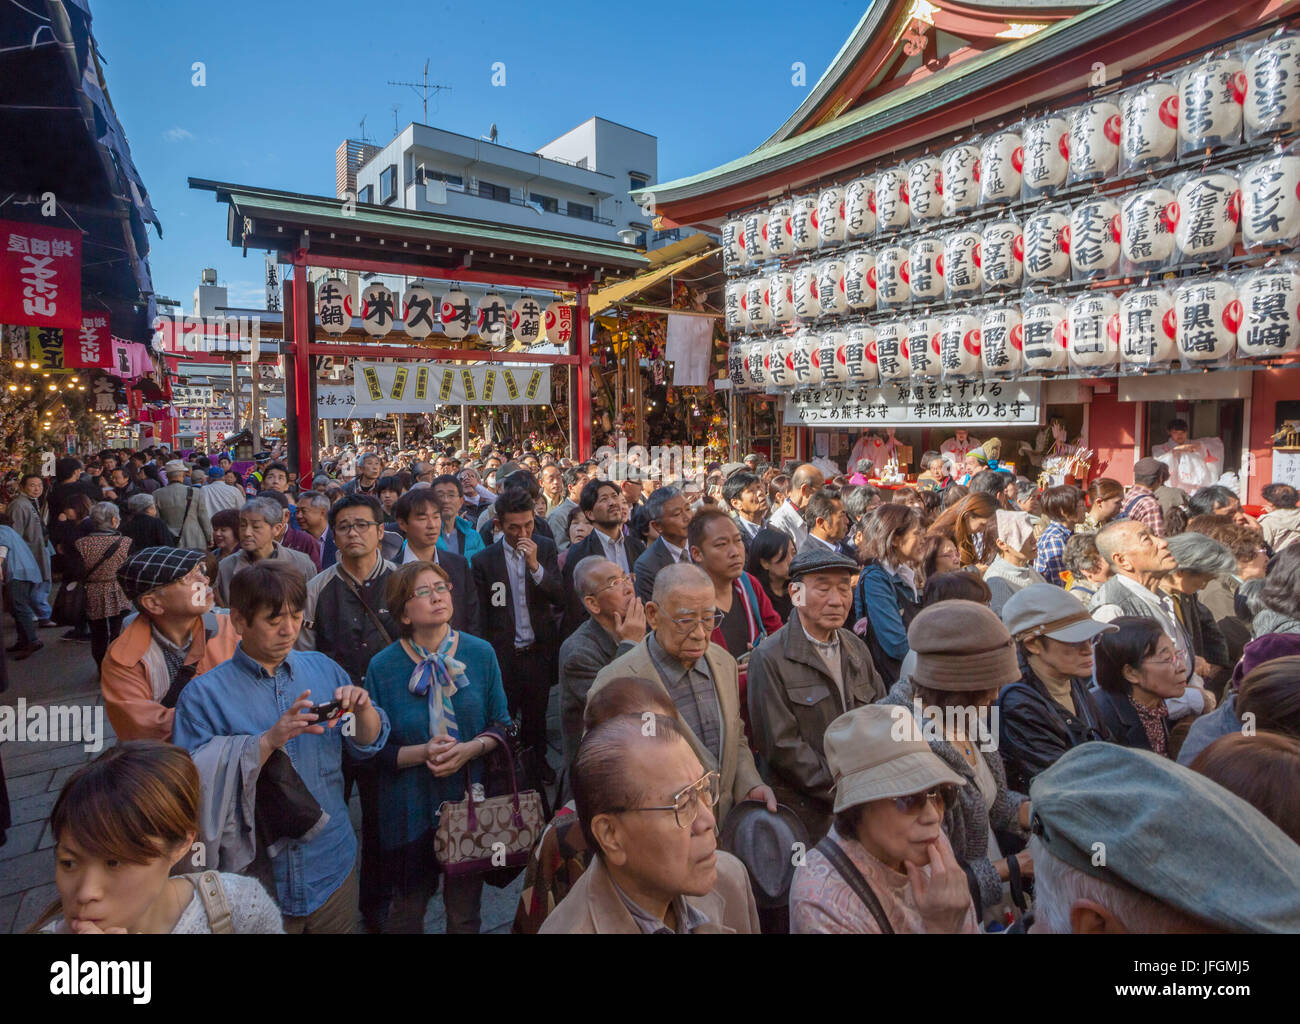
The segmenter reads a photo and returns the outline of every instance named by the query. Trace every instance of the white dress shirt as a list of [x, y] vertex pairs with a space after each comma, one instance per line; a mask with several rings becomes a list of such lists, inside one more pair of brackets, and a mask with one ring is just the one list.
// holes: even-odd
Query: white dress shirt
[[661, 535], [661, 539], [665, 547], [672, 557], [672, 561], [676, 563], [685, 560], [689, 563], [690, 559], [688, 555], [684, 560], [683, 555], [686, 552], [684, 547], [680, 548], [675, 546]]
[[628, 558], [625, 539], [620, 531], [616, 540], [609, 538], [602, 530], [595, 530], [596, 534], [600, 539], [606, 558], [618, 565], [625, 573], [631, 571]]
[[530, 619], [527, 602], [525, 575], [531, 576], [534, 583], [540, 584], [543, 578], [543, 568], [540, 562], [534, 572], [528, 573], [525, 555], [507, 542], [502, 544], [511, 591], [514, 599], [515, 617], [515, 633], [514, 644], [517, 649], [530, 646], [535, 641], [535, 635]]

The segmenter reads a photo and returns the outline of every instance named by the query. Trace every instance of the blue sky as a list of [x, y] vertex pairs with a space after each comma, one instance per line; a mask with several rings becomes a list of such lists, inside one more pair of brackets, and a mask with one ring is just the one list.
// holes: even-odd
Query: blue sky
[[[393, 137], [394, 103], [400, 125], [421, 120], [421, 101], [412, 89], [388, 86], [387, 80], [415, 81], [430, 57], [430, 81], [453, 87], [430, 98], [429, 123], [464, 135], [485, 135], [494, 121], [503, 144], [530, 151], [595, 114], [658, 136], [661, 180], [695, 173], [747, 153], [775, 130], [805, 97], [861, 16], [867, 0], [820, 0], [814, 5], [789, 4], [788, 0], [735, 0], [725, 3], [663, 1], [642, 9], [619, 1], [448, 3], [252, 0], [92, 0], [93, 28], [102, 53], [109, 91], [163, 226], [164, 239], [152, 238], [151, 265], [157, 293], [180, 300], [188, 311], [202, 267], [216, 267], [234, 305], [252, 304], [262, 293], [260, 252], [245, 258], [225, 241], [225, 207], [185, 184], [190, 176], [328, 195], [334, 194], [334, 151], [342, 139], [357, 136], [364, 115], [367, 134], [383, 144]], [[793, 62], [805, 62], [808, 87], [791, 85]], [[492, 63], [505, 62], [506, 86], [491, 86]], [[195, 61], [205, 63], [206, 86], [191, 85]]]

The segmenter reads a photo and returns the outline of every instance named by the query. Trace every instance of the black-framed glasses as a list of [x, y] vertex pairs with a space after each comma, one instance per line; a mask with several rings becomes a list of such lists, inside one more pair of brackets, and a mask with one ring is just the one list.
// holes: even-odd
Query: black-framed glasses
[[693, 616], [686, 616], [671, 619], [678, 631], [684, 634], [689, 634], [702, 625], [707, 633], [711, 633], [720, 626], [725, 617], [725, 613], [716, 609], [711, 613], [703, 617]]
[[646, 811], [673, 811], [678, 828], [689, 828], [695, 821], [702, 805], [711, 809], [717, 806], [720, 793], [720, 774], [711, 770], [698, 780], [674, 794], [673, 804], [665, 805], [614, 809], [607, 813], [626, 813]]
[[957, 787], [952, 784], [941, 784], [925, 791], [894, 798], [895, 805], [900, 813], [911, 814], [918, 814], [929, 801], [937, 802], [941, 813], [956, 802], [957, 794]]
[[379, 526], [383, 524], [373, 521], [354, 521], [346, 523], [337, 523], [334, 528], [336, 533], [342, 534], [351, 533], [355, 533], [362, 534], [368, 529]]

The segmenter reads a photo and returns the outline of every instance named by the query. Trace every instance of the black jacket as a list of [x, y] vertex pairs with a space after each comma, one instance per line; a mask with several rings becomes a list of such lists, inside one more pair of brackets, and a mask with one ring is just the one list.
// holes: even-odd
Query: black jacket
[[[478, 600], [483, 622], [482, 638], [491, 643], [501, 664], [508, 664], [507, 659], [513, 656], [515, 636], [515, 602], [511, 588], [501, 539], [476, 554], [471, 561], [471, 570], [478, 593]], [[543, 574], [540, 585], [526, 574], [525, 585], [529, 617], [537, 646], [542, 648], [539, 658], [553, 656], [560, 646], [554, 625], [563, 602], [563, 590], [555, 544], [535, 534], [533, 538], [538, 548], [538, 558]]]
[[132, 541], [131, 553], [133, 554], [147, 547], [157, 546], [176, 547], [176, 541], [166, 524], [160, 517], [142, 512], [125, 516], [122, 523], [121, 533]]
[[354, 685], [362, 686], [370, 658], [396, 640], [400, 631], [387, 610], [386, 585], [394, 567], [381, 557], [367, 580], [351, 586], [337, 563], [308, 581], [303, 629], [298, 642], [299, 649], [316, 650], [329, 656], [348, 673]]
[[[451, 576], [453, 608], [451, 623], [452, 628], [481, 638], [483, 626], [476, 587], [474, 583], [468, 560], [457, 553], [436, 549], [437, 564]], [[381, 556], [398, 568], [403, 564], [405, 536], [394, 526], [386, 529], [381, 545]]]
[[[594, 530], [578, 544], [570, 546], [567, 552], [563, 574], [563, 617], [560, 628], [560, 640], [565, 639], [575, 631], [589, 616], [574, 586], [574, 572], [578, 563], [590, 556], [607, 557], [598, 531]], [[624, 540], [630, 572], [634, 574], [636, 562], [645, 551], [645, 547], [631, 535], [626, 535]]]
[[[534, 538], [540, 536], [554, 542], [554, 536], [549, 524], [544, 518], [534, 516]], [[485, 547], [489, 547], [494, 543], [493, 534], [493, 519], [489, 518], [486, 524], [478, 531], [484, 542]]]
[[1002, 689], [997, 702], [999, 711], [998, 732], [999, 750], [1007, 773], [1008, 785], [1013, 790], [1027, 794], [1033, 778], [1051, 765], [1068, 749], [1091, 740], [1106, 740], [1110, 738], [1092, 694], [1082, 680], [1071, 680], [1071, 693], [1077, 713], [1073, 714], [1050, 697], [1047, 689], [1022, 656], [1022, 680]]
[[[1150, 741], [1136, 709], [1127, 695], [1114, 694], [1100, 689], [1092, 689], [1091, 693], [1111, 739], [1120, 745], [1151, 751]], [[1167, 718], [1162, 718], [1167, 753], [1171, 749], [1169, 743], [1170, 732]]]

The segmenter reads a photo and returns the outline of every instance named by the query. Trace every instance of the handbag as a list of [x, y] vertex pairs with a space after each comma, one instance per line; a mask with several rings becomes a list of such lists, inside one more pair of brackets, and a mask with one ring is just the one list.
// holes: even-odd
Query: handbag
[[120, 537], [105, 553], [101, 558], [88, 568], [78, 578], [64, 579], [51, 607], [52, 618], [59, 626], [73, 628], [80, 626], [86, 621], [86, 600], [85, 583], [99, 567], [113, 557], [125, 539]]
[[482, 735], [491, 735], [501, 744], [509, 769], [511, 789], [510, 794], [475, 800], [467, 764], [465, 769], [466, 797], [460, 801], [443, 801], [434, 840], [435, 857], [442, 870], [450, 877], [487, 873], [492, 884], [505, 884], [491, 876], [498, 869], [508, 869], [512, 878], [526, 865], [534, 845], [547, 824], [543, 798], [536, 790], [519, 790], [515, 768], [508, 743], [499, 731], [490, 728]]

